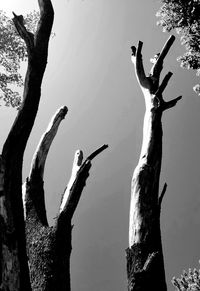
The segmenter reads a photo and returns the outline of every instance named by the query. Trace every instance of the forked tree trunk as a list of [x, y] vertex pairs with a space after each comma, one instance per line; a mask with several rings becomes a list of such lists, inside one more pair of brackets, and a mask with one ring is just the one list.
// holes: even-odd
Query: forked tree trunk
[[130, 210], [129, 233], [129, 247], [127, 250], [127, 264], [128, 286], [128, 291], [143, 291], [152, 290], [167, 291], [166, 285], [160, 226], [160, 220], [161, 202], [167, 187], [166, 183], [160, 196], [159, 193], [159, 184], [162, 155], [162, 115], [164, 111], [176, 105], [176, 102], [182, 97], [179, 97], [168, 102], [164, 101], [162, 94], [172, 74], [170, 71], [159, 86], [159, 81], [164, 59], [174, 41], [174, 36], [171, 36], [166, 43], [159, 55], [155, 56], [154, 63], [150, 73], [148, 77], [146, 77], [143, 66], [142, 56], [141, 52], [143, 43], [139, 42], [137, 49], [132, 46], [132, 60], [135, 66], [136, 76], [144, 96], [146, 108], [144, 119], [142, 148], [138, 164], [135, 169], [132, 180]]
[[63, 107], [57, 112], [40, 142], [32, 163], [30, 174], [23, 187], [24, 197], [24, 209], [22, 201], [22, 168], [24, 151], [35, 120], [38, 109], [41, 93], [41, 85], [47, 62], [48, 46], [54, 15], [52, 4], [50, 0], [38, 0], [40, 12], [40, 18], [35, 35], [26, 30], [22, 16], [15, 15], [13, 20], [18, 33], [26, 42], [28, 57], [28, 65], [24, 87], [23, 102], [8, 136], [4, 144], [2, 154], [0, 158], [0, 269], [0, 291], [26, 291], [33, 290], [37, 291], [70, 290], [70, 273], [71, 233], [72, 226], [71, 221], [87, 179], [91, 165], [91, 160], [105, 149], [107, 145], [101, 147], [93, 153], [83, 162], [83, 154], [81, 150], [76, 152], [71, 178], [67, 188], [65, 189], [57, 219], [53, 227], [48, 226], [46, 214], [43, 183], [43, 175], [46, 158], [51, 144], [55, 136], [60, 123], [67, 113], [67, 108]]
[[70, 291], [70, 268], [71, 242], [72, 218], [77, 206], [87, 179], [88, 177], [92, 159], [108, 147], [104, 145], [98, 149], [83, 162], [83, 152], [78, 150], [75, 154], [71, 177], [62, 197], [59, 211], [54, 226], [50, 227], [47, 221], [44, 195], [43, 176], [46, 158], [51, 144], [56, 134], [59, 125], [61, 121], [65, 116], [67, 112], [67, 108], [63, 107], [56, 113], [48, 127], [40, 142], [33, 158], [30, 174], [23, 186], [23, 197], [26, 226], [27, 252], [28, 254], [32, 290], [49, 291], [54, 291], [59, 289], [59, 291]]

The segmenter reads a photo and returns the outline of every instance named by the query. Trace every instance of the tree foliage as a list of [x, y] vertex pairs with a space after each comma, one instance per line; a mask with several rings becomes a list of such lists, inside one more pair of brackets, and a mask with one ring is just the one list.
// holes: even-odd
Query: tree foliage
[[187, 273], [184, 269], [180, 279], [174, 277], [172, 280], [173, 285], [176, 287], [176, 290], [183, 291], [199, 291], [200, 289], [200, 270], [197, 270], [196, 268], [194, 269], [189, 269]]
[[[185, 46], [186, 52], [181, 56], [179, 56], [177, 60], [181, 62], [181, 67], [196, 70], [197, 76], [200, 76], [200, 17], [199, 19], [200, 11], [200, 0], [162, 0], [163, 4], [159, 10], [156, 15], [160, 20], [156, 23], [162, 27], [164, 32], [169, 32], [174, 29], [180, 36], [181, 44]], [[196, 85], [193, 90], [200, 95], [200, 86]]]
[[[4, 102], [6, 106], [10, 106], [14, 107], [19, 108], [21, 101], [21, 97], [19, 93], [19, 88], [23, 86], [23, 80], [22, 76], [20, 72], [20, 63], [27, 60], [27, 51], [25, 43], [19, 35], [14, 25], [12, 20], [0, 9], [0, 97]], [[39, 12], [33, 11], [25, 16], [22, 20], [29, 31], [34, 32], [36, 31], [39, 17]]]

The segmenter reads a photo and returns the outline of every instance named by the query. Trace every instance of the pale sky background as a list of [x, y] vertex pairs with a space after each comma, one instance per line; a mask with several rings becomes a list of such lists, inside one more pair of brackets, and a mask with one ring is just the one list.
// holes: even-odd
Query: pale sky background
[[[57, 35], [50, 42], [48, 65], [42, 87], [42, 97], [36, 122], [25, 154], [24, 165], [24, 178], [28, 175], [31, 159], [39, 140], [54, 112], [62, 105], [68, 105], [69, 113], [61, 125], [58, 133], [49, 153], [45, 174], [46, 200], [50, 224], [57, 213], [61, 194], [70, 176], [75, 149], [82, 149], [86, 156], [103, 143], [108, 143], [110, 147], [94, 160], [89, 178], [73, 220], [73, 249], [71, 259], [71, 271], [72, 291], [117, 291], [126, 290], [126, 269], [125, 250], [128, 246], [128, 226], [131, 176], [139, 157], [141, 143], [144, 108], [143, 96], [137, 84], [132, 64], [130, 60], [131, 52], [130, 47], [140, 40], [144, 42], [143, 54], [146, 68], [150, 68], [149, 58], [159, 52], [169, 35], [162, 33], [161, 28], [157, 27], [155, 14], [161, 1], [107, 0], [54, 0], [55, 18], [53, 30]], [[183, 269], [198, 266], [200, 238], [199, 232], [200, 220], [200, 157], [199, 153], [200, 143], [199, 131], [200, 125], [200, 98], [191, 89], [198, 81], [194, 72], [181, 69], [175, 59], [183, 51], [177, 38], [176, 43], [172, 48], [166, 60], [163, 72], [172, 71], [174, 74], [165, 93], [166, 100], [183, 94], [183, 99], [172, 109], [166, 112], [163, 117], [164, 142], [161, 187], [167, 181], [168, 189], [163, 202], [161, 223], [166, 273], [170, 291], [174, 290], [170, 282], [171, 277], [180, 275]], [[37, 0], [1, 0], [0, 9], [6, 10], [9, 16], [12, 11], [21, 14], [37, 8]], [[2, 107], [0, 115], [0, 133], [2, 146], [16, 114], [15, 110]]]

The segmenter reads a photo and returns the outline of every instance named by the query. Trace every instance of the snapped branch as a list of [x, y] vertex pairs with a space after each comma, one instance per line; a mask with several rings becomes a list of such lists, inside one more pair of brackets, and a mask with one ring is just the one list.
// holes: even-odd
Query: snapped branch
[[148, 88], [150, 87], [149, 80], [146, 76], [144, 69], [142, 55], [142, 50], [143, 42], [139, 41], [137, 48], [134, 46], [131, 47], [132, 51], [132, 55], [131, 59], [133, 64], [134, 64], [135, 68], [135, 72], [138, 82], [142, 88]]
[[49, 124], [47, 129], [41, 138], [41, 139], [38, 145], [32, 161], [31, 169], [30, 171], [29, 178], [33, 177], [34, 173], [37, 173], [37, 177], [39, 175], [43, 180], [44, 169], [47, 156], [51, 145], [55, 137], [58, 130], [58, 128], [61, 122], [65, 117], [67, 113], [68, 110], [66, 106], [63, 106], [56, 112]]
[[175, 106], [180, 99], [182, 99], [182, 96], [180, 96], [178, 97], [173, 99], [167, 102], [164, 102], [163, 109], [163, 111], [171, 108]]
[[61, 202], [58, 220], [62, 217], [63, 217], [63, 215], [68, 217], [71, 219], [75, 211], [81, 196], [84, 187], [86, 183], [86, 181], [89, 175], [89, 171], [91, 167], [91, 160], [93, 159], [104, 150], [109, 146], [107, 145], [103, 145], [96, 150], [83, 161], [83, 152], [80, 150], [76, 151], [75, 155], [72, 169], [72, 173], [68, 184], [64, 192]]
[[89, 156], [88, 155], [87, 160], [91, 160], [90, 161], [93, 159], [99, 154], [107, 148], [108, 148], [108, 145], [105, 144], [103, 145], [96, 150]]
[[155, 78], [159, 78], [163, 67], [163, 62], [166, 56], [175, 40], [175, 36], [173, 35], [171, 35], [166, 42], [163, 47], [160, 54], [159, 55], [157, 60], [153, 66], [150, 74]]
[[22, 15], [16, 15], [13, 11], [14, 19], [13, 17], [13, 22], [18, 33], [25, 42], [27, 47], [28, 52], [30, 55], [33, 50], [34, 44], [34, 36], [31, 32], [27, 31], [27, 30], [24, 24], [24, 19]]

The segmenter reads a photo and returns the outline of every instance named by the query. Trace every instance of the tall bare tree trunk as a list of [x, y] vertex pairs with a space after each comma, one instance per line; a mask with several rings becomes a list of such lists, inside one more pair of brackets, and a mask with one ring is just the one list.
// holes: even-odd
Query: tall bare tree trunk
[[141, 51], [143, 43], [139, 41], [138, 48], [132, 47], [132, 61], [135, 67], [136, 76], [144, 96], [146, 108], [144, 119], [142, 148], [138, 164], [135, 169], [133, 174], [131, 190], [130, 215], [129, 228], [129, 247], [127, 250], [127, 264], [128, 286], [128, 291], [134, 291], [138, 290], [143, 291], [152, 290], [167, 291], [165, 276], [164, 264], [161, 237], [160, 224], [160, 220], [161, 202], [167, 187], [166, 183], [160, 196], [159, 193], [159, 184], [162, 155], [162, 115], [165, 110], [175, 106], [177, 102], [181, 97], [176, 98], [168, 102], [164, 101], [162, 94], [172, 74], [170, 71], [159, 86], [160, 73], [163, 67], [163, 61], [175, 39], [172, 35], [164, 46], [160, 54], [156, 55], [153, 60], [153, 66], [149, 75], [150, 76], [146, 76], [144, 71]]

